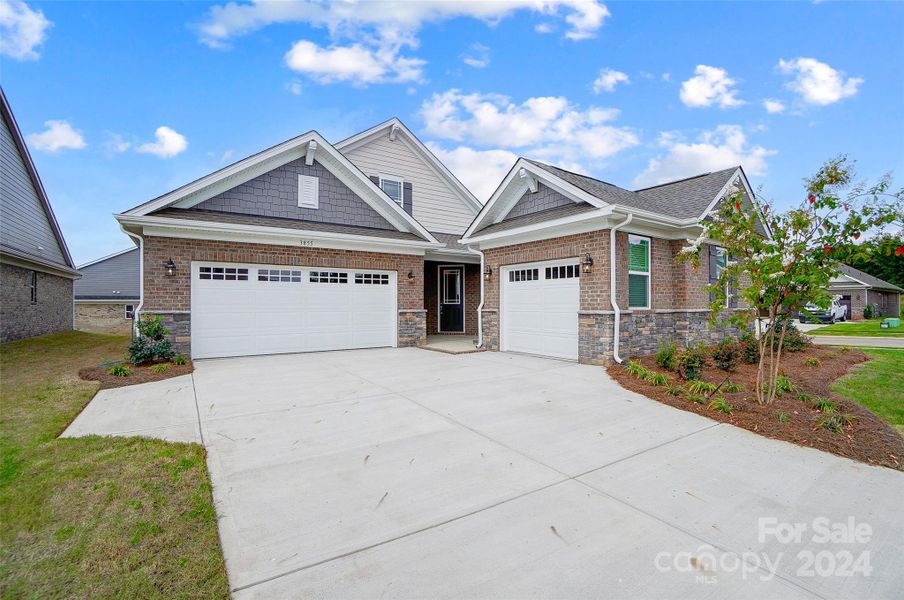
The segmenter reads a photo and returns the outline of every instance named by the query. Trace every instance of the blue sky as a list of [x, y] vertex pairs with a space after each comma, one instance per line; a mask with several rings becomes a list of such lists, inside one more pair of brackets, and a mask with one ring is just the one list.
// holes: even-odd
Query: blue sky
[[397, 115], [483, 200], [518, 155], [530, 156], [577, 170], [630, 189], [741, 163], [764, 196], [783, 206], [801, 197], [801, 179], [842, 151], [857, 160], [860, 176], [873, 179], [890, 170], [904, 176], [904, 3], [707, 3], [597, 2], [582, 0], [517, 0], [507, 4], [426, 2], [314, 3], [101, 3], [0, 1], [0, 79], [30, 147], [76, 261], [82, 263], [129, 245], [111, 215], [287, 138], [314, 128], [334, 142]]

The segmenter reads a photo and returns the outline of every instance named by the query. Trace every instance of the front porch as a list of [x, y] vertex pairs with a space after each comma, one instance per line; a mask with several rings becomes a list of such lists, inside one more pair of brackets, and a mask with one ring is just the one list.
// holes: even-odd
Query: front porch
[[481, 279], [479, 257], [472, 255], [445, 257], [428, 257], [424, 263], [424, 307], [426, 311], [426, 323], [427, 345], [431, 345], [431, 338], [444, 347], [458, 339], [473, 348], [471, 341], [478, 336], [477, 317], [477, 309], [480, 303]]
[[433, 334], [427, 336], [426, 344], [422, 348], [450, 354], [464, 354], [483, 351], [477, 348], [477, 336], [461, 334]]

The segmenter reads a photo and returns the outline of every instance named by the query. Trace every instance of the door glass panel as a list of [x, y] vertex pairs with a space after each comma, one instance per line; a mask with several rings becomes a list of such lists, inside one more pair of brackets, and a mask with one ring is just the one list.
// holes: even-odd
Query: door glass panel
[[460, 304], [460, 272], [457, 270], [449, 270], [443, 272], [443, 304]]

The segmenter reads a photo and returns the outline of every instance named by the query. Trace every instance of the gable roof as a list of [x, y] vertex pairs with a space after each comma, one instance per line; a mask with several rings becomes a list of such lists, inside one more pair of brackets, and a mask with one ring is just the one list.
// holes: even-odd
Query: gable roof
[[391, 135], [403, 135], [421, 159], [437, 173], [448, 185], [476, 214], [483, 206], [471, 192], [433, 153], [398, 117], [393, 117], [386, 121], [343, 140], [335, 144], [336, 149], [344, 153], [352, 150], [387, 132]]
[[91, 299], [100, 300], [138, 300], [140, 296], [139, 251], [137, 247], [132, 247], [84, 264], [79, 267], [83, 277], [74, 283], [74, 295], [76, 299], [85, 300]]
[[233, 188], [266, 172], [292, 161], [309, 155], [330, 171], [393, 226], [402, 232], [411, 233], [427, 242], [438, 243], [434, 237], [416, 220], [388, 196], [356, 166], [317, 132], [313, 130], [257, 153], [120, 214], [116, 218], [122, 222], [134, 222], [136, 218], [146, 217], [166, 208], [190, 208], [222, 192]]
[[904, 292], [904, 289], [854, 268], [841, 263], [838, 267], [841, 273], [869, 287], [900, 292]]
[[[44, 266], [70, 276], [78, 276], [77, 271], [43, 185], [3, 90], [0, 86], [0, 109], [5, 130], [3, 136], [2, 192], [0, 196], [2, 203], [3, 238], [0, 242], [0, 248], [5, 256], [36, 265]], [[34, 219], [47, 221], [37, 224], [38, 230], [30, 230], [24, 227], [28, 213], [32, 213]], [[42, 246], [48, 240], [56, 246], [52, 251]], [[40, 209], [33, 208], [36, 199]], [[15, 149], [6, 147], [9, 142]], [[20, 181], [13, 181], [18, 174]]]

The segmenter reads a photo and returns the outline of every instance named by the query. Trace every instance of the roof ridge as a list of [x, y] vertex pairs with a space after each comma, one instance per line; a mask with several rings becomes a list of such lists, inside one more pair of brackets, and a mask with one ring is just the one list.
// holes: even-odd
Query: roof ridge
[[528, 161], [541, 166], [549, 167], [580, 177], [588, 179], [622, 190], [626, 192], [633, 193], [632, 191], [622, 187], [583, 173], [579, 173], [554, 165], [553, 165], [532, 159], [524, 157]]
[[678, 179], [669, 181], [639, 189], [633, 190], [635, 192], [639, 192], [687, 181], [711, 175], [724, 171], [735, 170], [741, 167], [739, 166], [730, 167], [716, 171], [712, 171]]

